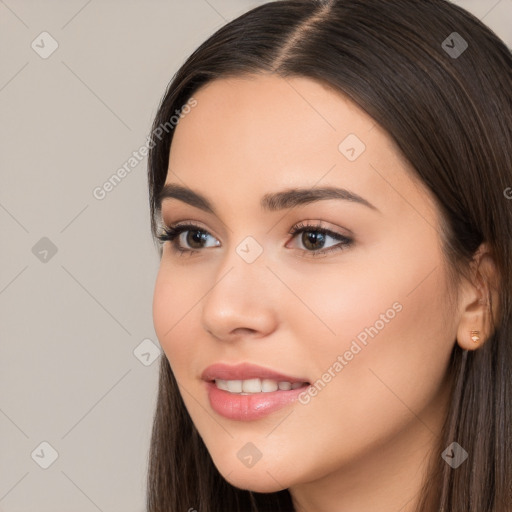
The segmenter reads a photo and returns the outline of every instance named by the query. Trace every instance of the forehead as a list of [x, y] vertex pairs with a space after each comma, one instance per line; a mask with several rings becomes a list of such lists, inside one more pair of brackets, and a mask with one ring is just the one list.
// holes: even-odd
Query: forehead
[[338, 150], [337, 142], [344, 134], [353, 133], [362, 135], [370, 130], [375, 124], [372, 118], [341, 93], [323, 84], [304, 77], [283, 78], [273, 75], [250, 75], [241, 77], [220, 79], [208, 83], [194, 94], [197, 104], [190, 114], [181, 119], [175, 134], [176, 139], [186, 138], [192, 129], [196, 144], [207, 145], [214, 147], [220, 144], [229, 144], [234, 148], [243, 144], [247, 155], [265, 150], [273, 150], [277, 155], [290, 150], [296, 153], [310, 153], [315, 146], [318, 152], [330, 149]]
[[214, 80], [194, 93], [197, 104], [177, 125], [170, 151], [169, 168], [166, 183], [185, 181], [188, 187], [204, 190], [219, 190], [226, 187], [244, 197], [253, 194], [261, 198], [267, 191], [295, 186], [317, 186], [321, 184], [345, 187], [361, 195], [371, 195], [374, 205], [400, 200], [400, 192], [390, 187], [390, 183], [399, 183], [403, 194], [411, 194], [411, 187], [424, 196], [426, 191], [415, 178], [410, 165], [396, 146], [392, 138], [363, 110], [342, 93], [314, 80], [302, 77], [281, 78], [274, 75], [253, 75]]

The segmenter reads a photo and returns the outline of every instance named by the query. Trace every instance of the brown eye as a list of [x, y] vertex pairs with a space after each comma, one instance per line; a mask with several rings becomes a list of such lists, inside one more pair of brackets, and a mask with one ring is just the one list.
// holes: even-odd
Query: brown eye
[[[193, 224], [182, 224], [173, 226], [165, 227], [162, 234], [158, 235], [157, 238], [163, 243], [167, 241], [171, 243], [173, 249], [180, 253], [189, 253], [196, 252], [202, 249], [212, 247], [204, 244], [208, 242], [208, 237], [213, 237], [209, 232], [198, 226]], [[217, 246], [221, 244], [217, 241], [213, 246]], [[183, 241], [182, 234], [186, 234]], [[184, 242], [185, 246], [182, 245]]]
[[207, 241], [208, 233], [202, 231], [196, 230], [185, 230], [179, 235], [181, 239], [181, 234], [186, 233], [185, 240], [186, 244], [193, 249], [199, 249], [203, 248], [203, 242]]
[[325, 243], [326, 239], [326, 234], [318, 231], [303, 231], [302, 234], [301, 241], [305, 247], [309, 250], [318, 250], [322, 249]]
[[[299, 240], [303, 248], [299, 247], [305, 256], [325, 256], [329, 252], [345, 248], [353, 244], [353, 239], [325, 228], [319, 225], [310, 225], [300, 224], [293, 227], [290, 233]], [[329, 238], [339, 242], [330, 245], [326, 247], [326, 244], [329, 243]], [[299, 234], [302, 236], [297, 237]]]

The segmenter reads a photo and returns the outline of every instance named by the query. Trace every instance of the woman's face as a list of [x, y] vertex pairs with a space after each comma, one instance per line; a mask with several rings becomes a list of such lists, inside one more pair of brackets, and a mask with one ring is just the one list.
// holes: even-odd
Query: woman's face
[[[449, 300], [450, 289], [440, 243], [439, 214], [427, 189], [412, 177], [412, 171], [387, 134], [367, 114], [342, 95], [309, 79], [263, 76], [213, 80], [194, 95], [197, 104], [184, 115], [175, 129], [166, 184], [186, 188], [208, 200], [200, 207], [191, 194], [170, 193], [162, 202], [162, 222], [167, 226], [194, 224], [171, 241], [165, 242], [154, 294], [153, 310], [155, 330], [177, 380], [187, 410], [221, 474], [235, 486], [262, 492], [291, 488], [340, 473], [351, 475], [362, 469], [402, 461], [423, 461], [424, 450], [440, 431], [447, 399], [446, 369], [456, 336], [458, 312]], [[246, 366], [230, 371], [242, 362], [265, 368], [269, 373]], [[346, 190], [328, 193], [327, 187]], [[289, 234], [297, 226], [302, 232]]]

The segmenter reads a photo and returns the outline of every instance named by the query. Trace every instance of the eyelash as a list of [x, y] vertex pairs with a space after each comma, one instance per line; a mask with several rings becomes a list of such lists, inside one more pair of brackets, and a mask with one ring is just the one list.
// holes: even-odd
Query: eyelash
[[[311, 251], [299, 249], [309, 254], [304, 257], [313, 257], [322, 255], [326, 255], [332, 251], [341, 250], [352, 245], [353, 239], [322, 227], [319, 224], [311, 225], [300, 223], [291, 228], [289, 233], [295, 237], [298, 234], [305, 232], [317, 232], [331, 237], [339, 241], [340, 243], [326, 249], [322, 249]], [[167, 226], [163, 227], [163, 232], [156, 237], [162, 244], [167, 241], [171, 242], [172, 249], [181, 256], [186, 253], [191, 254], [201, 251], [203, 249], [184, 249], [178, 245], [179, 235], [184, 232], [191, 231], [195, 231], [212, 236], [209, 232], [196, 225], [189, 223]]]

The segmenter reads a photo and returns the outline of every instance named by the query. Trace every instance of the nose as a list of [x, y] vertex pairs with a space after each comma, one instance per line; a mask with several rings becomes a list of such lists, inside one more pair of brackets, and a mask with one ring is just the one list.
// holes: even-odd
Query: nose
[[246, 263], [233, 251], [232, 257], [226, 259], [212, 281], [210, 289], [202, 301], [202, 323], [205, 330], [219, 340], [230, 341], [246, 337], [260, 338], [269, 335], [276, 329], [278, 318], [276, 306], [279, 284], [275, 277], [266, 266], [263, 255], [252, 263]]

